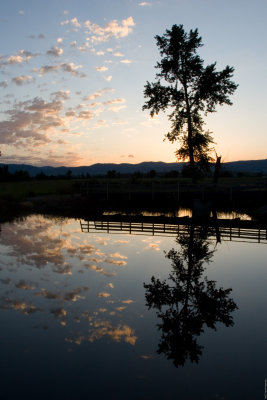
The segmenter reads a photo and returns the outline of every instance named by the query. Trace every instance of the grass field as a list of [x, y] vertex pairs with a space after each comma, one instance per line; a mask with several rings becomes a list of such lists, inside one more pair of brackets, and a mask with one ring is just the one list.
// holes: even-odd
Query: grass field
[[[201, 180], [194, 186], [189, 178], [165, 178], [157, 177], [155, 178], [142, 178], [138, 179], [126, 178], [116, 178], [112, 179], [102, 178], [97, 179], [93, 178], [86, 180], [77, 179], [47, 180], [37, 180], [13, 182], [0, 182], [0, 198], [5, 199], [10, 199], [18, 201], [31, 197], [51, 195], [61, 195], [82, 193], [89, 194], [90, 192], [99, 193], [126, 193], [130, 192], [133, 193], [137, 191], [141, 193], [160, 192], [170, 193], [179, 190], [184, 191], [197, 190], [202, 191], [205, 187], [205, 191], [214, 190], [214, 186], [211, 179], [207, 178]], [[239, 188], [249, 190], [267, 190], [267, 180], [263, 177], [239, 177], [234, 178], [222, 178], [217, 186], [218, 189], [223, 188]]]
[[11, 182], [0, 182], [0, 197], [6, 199], [21, 200], [30, 197], [50, 195], [56, 194], [57, 195], [68, 194], [72, 194], [79, 189], [77, 189], [77, 184], [75, 180], [45, 180], [37, 181], [39, 180], [33, 181]]

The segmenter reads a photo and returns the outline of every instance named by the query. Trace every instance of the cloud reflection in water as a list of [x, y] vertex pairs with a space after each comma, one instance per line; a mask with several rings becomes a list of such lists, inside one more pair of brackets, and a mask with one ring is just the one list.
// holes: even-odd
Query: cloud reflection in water
[[[40, 322], [33, 325], [34, 328], [41, 328], [46, 330], [53, 325], [55, 320], [66, 330], [65, 337], [68, 343], [80, 344], [85, 340], [91, 343], [104, 337], [115, 342], [123, 341], [134, 346], [137, 339], [132, 328], [128, 325], [116, 320], [132, 301], [128, 299], [113, 299], [112, 293], [107, 292], [107, 288], [114, 290], [115, 284], [109, 280], [116, 277], [119, 269], [127, 266], [127, 256], [118, 251], [118, 247], [124, 244], [120, 241], [111, 248], [106, 244], [110, 243], [110, 238], [83, 235], [76, 220], [51, 218], [37, 215], [25, 218], [25, 220], [3, 225], [0, 240], [0, 248], [2, 256], [2, 261], [0, 273], [0, 308], [7, 311], [12, 310], [28, 316], [40, 314]], [[109, 315], [112, 320], [102, 320], [101, 316]], [[95, 280], [98, 275], [100, 280], [95, 287]], [[81, 325], [79, 331], [75, 331], [77, 324]], [[107, 247], [108, 253], [102, 250]], [[83, 272], [83, 275], [77, 274]]]

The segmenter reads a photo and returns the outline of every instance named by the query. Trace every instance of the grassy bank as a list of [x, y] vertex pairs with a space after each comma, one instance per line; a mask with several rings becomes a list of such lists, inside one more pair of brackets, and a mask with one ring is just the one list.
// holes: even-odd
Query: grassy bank
[[192, 207], [194, 199], [211, 202], [212, 207], [228, 209], [254, 209], [263, 204], [267, 204], [267, 192], [266, 179], [262, 178], [253, 179], [244, 177], [236, 178], [223, 178], [218, 185], [214, 185], [211, 179], [203, 179], [197, 184], [191, 184], [190, 180], [185, 178], [163, 178], [157, 177], [140, 179], [126, 178], [109, 179], [105, 178], [82, 180], [78, 179], [46, 180], [34, 180], [19, 182], [0, 182], [0, 220], [7, 220], [14, 217], [34, 212], [70, 216], [80, 218], [90, 213], [102, 212], [106, 210], [157, 210], [161, 212], [176, 210], [180, 207]]
[[75, 180], [39, 180], [31, 180], [33, 181], [11, 182], [0, 182], [0, 198], [4, 199], [19, 200], [17, 201], [25, 200], [25, 198], [39, 196], [53, 195], [57, 195], [72, 194], [78, 191], [80, 186]]

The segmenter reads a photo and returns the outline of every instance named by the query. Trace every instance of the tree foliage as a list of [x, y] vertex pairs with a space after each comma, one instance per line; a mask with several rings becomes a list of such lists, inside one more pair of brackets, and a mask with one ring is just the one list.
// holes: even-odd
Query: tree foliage
[[156, 83], [146, 82], [144, 93], [146, 100], [142, 110], [149, 109], [152, 117], [162, 111], [169, 111], [168, 117], [171, 122], [171, 130], [165, 136], [172, 142], [179, 140], [181, 145], [176, 154], [181, 160], [189, 159], [192, 178], [195, 174], [195, 164], [204, 161], [205, 166], [211, 159], [209, 152], [213, 140], [210, 134], [203, 131], [204, 120], [202, 116], [216, 111], [216, 105], [232, 104], [229, 98], [238, 86], [231, 80], [234, 71], [233, 67], [227, 66], [221, 71], [216, 71], [216, 62], [204, 67], [204, 62], [196, 52], [203, 45], [197, 29], [185, 32], [183, 25], [175, 25], [163, 35], [155, 37], [160, 52], [161, 60], [155, 65], [159, 71], [156, 75]]
[[161, 338], [158, 347], [158, 354], [164, 353], [168, 359], [171, 359], [176, 367], [184, 365], [187, 360], [198, 363], [204, 347], [198, 343], [198, 338], [204, 331], [205, 327], [216, 330], [216, 324], [221, 323], [228, 327], [233, 325], [232, 313], [237, 309], [237, 305], [230, 296], [231, 292], [230, 288], [225, 289], [216, 287], [216, 281], [210, 280], [204, 274], [205, 268], [204, 264], [212, 261], [214, 250], [209, 250], [209, 243], [205, 238], [205, 232], [197, 232], [195, 227], [191, 225], [189, 235], [184, 235], [177, 239], [179, 250], [171, 249], [165, 256], [171, 261], [172, 271], [168, 279], [160, 280], [152, 276], [151, 283], [144, 284], [146, 303], [149, 309], [155, 309], [158, 317], [161, 321], [157, 326], [161, 333]]

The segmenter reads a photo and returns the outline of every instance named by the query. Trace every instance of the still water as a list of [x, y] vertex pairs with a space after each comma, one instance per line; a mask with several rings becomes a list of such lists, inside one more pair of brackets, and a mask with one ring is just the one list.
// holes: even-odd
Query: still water
[[22, 398], [75, 400], [80, 399], [193, 399], [264, 399], [264, 379], [267, 375], [267, 270], [266, 243], [221, 240], [193, 227], [186, 234], [174, 235], [130, 234], [126, 232], [109, 233], [104, 230], [82, 232], [79, 220], [55, 218], [33, 215], [21, 221], [2, 224], [0, 236], [0, 311], [1, 319], [0, 342], [1, 396], [5, 400]]

